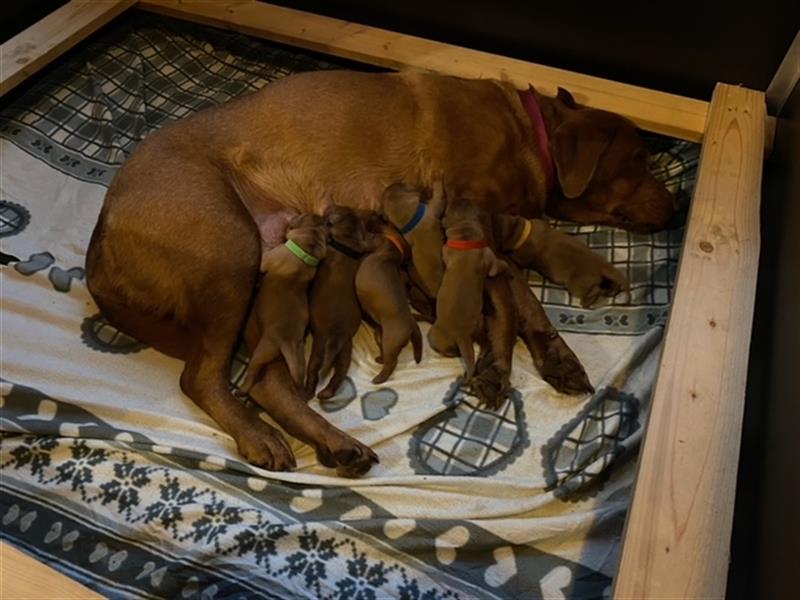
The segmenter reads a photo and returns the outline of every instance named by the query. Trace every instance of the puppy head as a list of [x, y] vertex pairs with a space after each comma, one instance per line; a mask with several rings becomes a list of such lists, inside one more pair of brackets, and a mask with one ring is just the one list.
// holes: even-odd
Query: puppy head
[[480, 240], [486, 237], [486, 229], [483, 223], [488, 220], [488, 213], [479, 209], [476, 203], [459, 197], [448, 202], [442, 221], [443, 226], [448, 238], [471, 240]]
[[549, 215], [579, 223], [611, 225], [638, 232], [649, 232], [666, 228], [675, 215], [678, 208], [674, 197], [661, 182], [657, 181], [648, 168], [648, 150], [632, 122], [619, 115], [605, 111], [578, 107], [569, 93], [561, 89], [556, 103], [563, 120], [556, 128], [551, 137], [552, 154], [561, 194], [551, 197], [546, 208]]
[[365, 222], [368, 218], [367, 211], [362, 211], [339, 205], [333, 204], [327, 207], [323, 215], [325, 219], [329, 235], [340, 243], [349, 247], [358, 252], [368, 252], [374, 250], [380, 241], [378, 235], [367, 231]]
[[440, 287], [444, 271], [444, 265], [442, 261], [442, 248], [444, 244], [444, 237], [441, 225], [441, 218], [445, 205], [444, 186], [439, 182], [434, 185], [431, 195], [426, 198], [423, 190], [400, 184], [393, 184], [385, 190], [382, 200], [382, 211], [387, 220], [395, 227], [399, 229], [406, 225], [416, 214], [420, 203], [427, 200], [425, 213], [419, 223], [410, 231], [403, 235], [411, 248], [412, 261], [408, 271], [412, 281], [431, 298], [435, 297]]
[[309, 214], [304, 214], [296, 217], [289, 222], [286, 234], [286, 238], [293, 241], [308, 253], [320, 260], [325, 257], [327, 248], [327, 231], [325, 219], [319, 215]]

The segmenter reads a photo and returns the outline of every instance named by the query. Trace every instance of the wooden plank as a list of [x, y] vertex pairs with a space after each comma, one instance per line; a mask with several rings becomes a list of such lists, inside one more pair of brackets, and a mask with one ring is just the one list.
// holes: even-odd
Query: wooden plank
[[691, 141], [701, 141], [708, 107], [707, 102], [615, 82], [407, 35], [401, 34], [251, 0], [140, 0], [138, 7], [162, 14], [204, 24], [230, 29], [294, 46], [393, 69], [412, 67], [471, 78], [492, 77], [509, 79], [522, 88], [531, 83], [546, 94], [555, 95], [558, 85], [569, 89], [580, 103], [626, 115], [644, 129]]
[[28, 599], [56, 598], [66, 600], [103, 598], [100, 595], [13, 547], [0, 541], [0, 598], [17, 600]]
[[774, 114], [780, 114], [786, 102], [800, 80], [800, 31], [798, 31], [782, 61], [772, 79], [766, 91], [766, 96], [769, 109]]
[[750, 339], [759, 255], [759, 211], [766, 111], [764, 93], [718, 83], [711, 102], [699, 172], [686, 233], [660, 367], [639, 462], [638, 476], [628, 518], [614, 597], [624, 599], [692, 598], [723, 599], [725, 592]]
[[72, 0], [0, 46], [0, 97], [128, 8], [135, 4], [136, 0]]

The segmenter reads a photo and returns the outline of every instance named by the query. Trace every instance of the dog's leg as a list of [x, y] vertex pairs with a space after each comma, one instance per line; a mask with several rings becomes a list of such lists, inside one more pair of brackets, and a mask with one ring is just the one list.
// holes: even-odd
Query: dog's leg
[[333, 361], [333, 373], [329, 382], [323, 390], [321, 390], [317, 396], [320, 400], [326, 400], [334, 396], [343, 382], [349, 370], [352, 354], [352, 339], [350, 339], [340, 348]]
[[475, 357], [472, 337], [469, 335], [464, 335], [464, 332], [459, 332], [456, 342], [459, 352], [464, 362], [465, 370], [465, 379], [468, 383], [471, 381], [474, 375], [475, 367]]
[[486, 337], [476, 369], [476, 374], [471, 383], [472, 392], [490, 408], [496, 409], [500, 407], [505, 399], [510, 385], [509, 379], [512, 367], [514, 345], [517, 337], [518, 313], [507, 277], [487, 278], [484, 290], [484, 301]]
[[311, 353], [307, 368], [305, 387], [306, 398], [309, 399], [314, 397], [319, 379], [319, 375], [323, 360], [323, 356], [325, 345], [320, 334], [313, 337]]
[[377, 324], [373, 326], [373, 334], [374, 340], [379, 350], [379, 355], [374, 358], [378, 364], [382, 364], [384, 359], [383, 356], [383, 340], [382, 327]]
[[[279, 354], [279, 349], [276, 343], [265, 335], [259, 340], [251, 354], [243, 382], [240, 387], [242, 393], [247, 394], [250, 390], [266, 364], [276, 359]], [[250, 348], [250, 342], [246, 343]]]
[[220, 342], [224, 337], [224, 331], [211, 329], [211, 340], [199, 340], [185, 327], [170, 319], [162, 318], [98, 292], [97, 288], [104, 286], [103, 274], [95, 272], [94, 296], [103, 315], [115, 326], [143, 342], [171, 355], [187, 361], [180, 381], [183, 391], [215, 420], [236, 441], [239, 452], [251, 463], [272, 470], [287, 470], [295, 467], [293, 453], [280, 432], [260, 420], [255, 412], [233, 396], [228, 386], [227, 376], [234, 344], [237, 338], [238, 324], [230, 325], [226, 343]]
[[384, 382], [391, 376], [397, 365], [399, 353], [408, 341], [409, 337], [406, 333], [404, 327], [395, 323], [387, 323], [388, 326], [383, 329], [382, 349], [383, 363], [383, 368], [372, 380], [372, 384], [379, 384]]
[[520, 261], [521, 253], [513, 253], [514, 261], [521, 267], [533, 268], [552, 281], [565, 286], [574, 297], [580, 298], [583, 308], [589, 308], [603, 297], [612, 298], [621, 292], [629, 290], [629, 283], [626, 276], [603, 257], [572, 236], [554, 229], [545, 221], [532, 220], [531, 240], [534, 245], [533, 253], [525, 252], [525, 259]]
[[278, 360], [267, 366], [265, 375], [254, 387], [251, 394], [254, 400], [266, 410], [274, 420], [291, 435], [315, 448], [320, 463], [328, 467], [335, 468], [340, 475], [352, 477], [363, 475], [379, 460], [377, 456], [371, 449], [335, 427], [310, 407], [294, 388], [285, 362]]
[[552, 325], [539, 301], [530, 289], [521, 271], [509, 262], [514, 277], [509, 281], [518, 312], [519, 334], [529, 351], [534, 364], [544, 379], [560, 392], [571, 394], [579, 394], [593, 391], [585, 370], [577, 357], [564, 341]]
[[422, 335], [418, 325], [415, 320], [411, 333], [411, 340], [413, 351], [413, 355], [416, 363], [418, 364], [422, 361], [423, 345]]
[[240, 454], [250, 463], [271, 470], [279, 471], [293, 469], [296, 465], [293, 454], [281, 433], [261, 420], [255, 412], [233, 396], [229, 388], [226, 376], [230, 360], [230, 350], [226, 353], [213, 342], [200, 343], [198, 349], [188, 357], [180, 380], [182, 389], [195, 403], [212, 417], [222, 429], [234, 438]]
[[305, 371], [305, 342], [301, 340], [295, 343], [291, 342], [284, 343], [281, 347], [281, 353], [286, 361], [293, 380], [299, 388], [303, 388]]
[[409, 282], [407, 289], [409, 302], [418, 314], [414, 315], [417, 320], [432, 323], [435, 321], [435, 301], [432, 300], [418, 287]]

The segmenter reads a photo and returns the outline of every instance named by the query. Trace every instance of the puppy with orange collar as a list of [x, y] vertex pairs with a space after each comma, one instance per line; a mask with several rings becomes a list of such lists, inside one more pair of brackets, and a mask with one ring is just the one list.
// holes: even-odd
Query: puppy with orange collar
[[374, 328], [376, 341], [381, 351], [379, 362], [383, 362], [383, 368], [371, 382], [377, 384], [382, 383], [388, 379], [396, 368], [400, 351], [411, 341], [413, 348], [415, 362], [420, 363], [422, 354], [422, 336], [418, 325], [409, 308], [402, 267], [410, 256], [410, 248], [396, 229], [389, 225], [383, 223], [380, 233], [383, 237], [383, 241], [375, 251], [363, 258], [356, 275], [356, 293], [362, 309]]

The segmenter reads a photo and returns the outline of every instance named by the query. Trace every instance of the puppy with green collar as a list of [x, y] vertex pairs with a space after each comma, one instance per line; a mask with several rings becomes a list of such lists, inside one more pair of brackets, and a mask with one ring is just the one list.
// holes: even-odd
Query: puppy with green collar
[[247, 394], [256, 382], [264, 367], [282, 355], [286, 362], [295, 385], [302, 390], [305, 373], [304, 339], [309, 320], [308, 288], [317, 271], [317, 267], [327, 253], [327, 232], [324, 219], [316, 215], [300, 215], [288, 223], [285, 243], [270, 250], [264, 255], [263, 265], [265, 270], [256, 300], [245, 327], [245, 341], [252, 355], [240, 390]]

